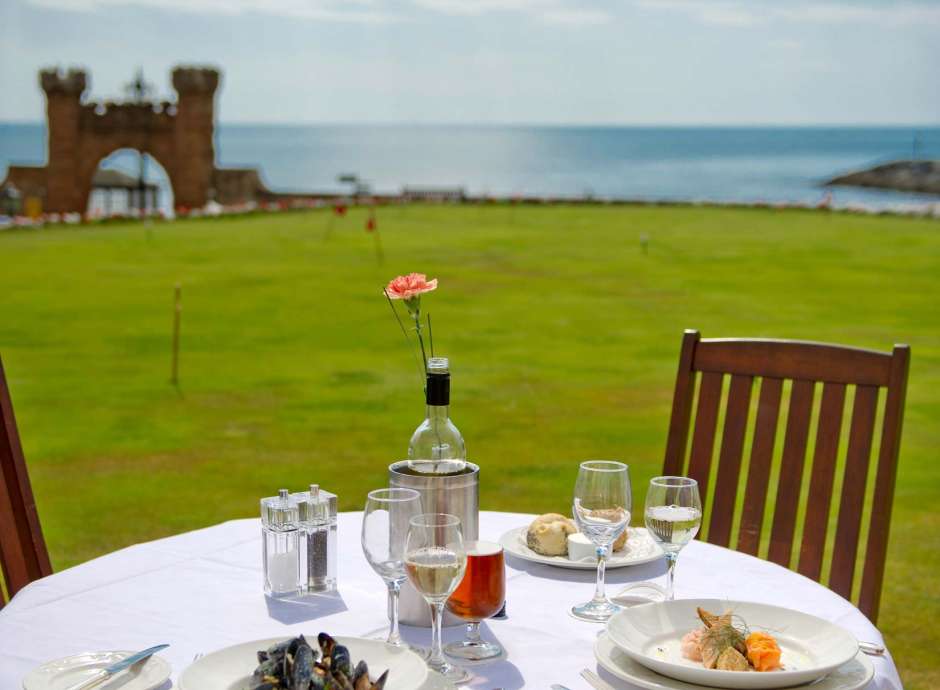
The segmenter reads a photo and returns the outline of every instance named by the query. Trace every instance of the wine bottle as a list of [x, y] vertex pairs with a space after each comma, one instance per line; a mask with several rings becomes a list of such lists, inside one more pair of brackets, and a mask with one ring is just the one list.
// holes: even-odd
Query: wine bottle
[[428, 360], [426, 376], [426, 417], [414, 432], [409, 443], [408, 455], [409, 469], [422, 474], [451, 474], [463, 471], [466, 466], [466, 449], [462, 435], [449, 417], [450, 383], [449, 360], [445, 357], [433, 357]]

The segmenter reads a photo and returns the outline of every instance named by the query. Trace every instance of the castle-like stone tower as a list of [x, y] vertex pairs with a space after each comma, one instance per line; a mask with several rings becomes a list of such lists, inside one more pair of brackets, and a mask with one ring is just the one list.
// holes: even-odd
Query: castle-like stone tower
[[83, 70], [45, 70], [40, 73], [40, 84], [47, 98], [48, 162], [45, 167], [11, 166], [4, 184], [12, 183], [26, 196], [38, 196], [47, 212], [84, 212], [87, 207], [93, 177], [101, 160], [120, 148], [130, 148], [151, 154], [167, 170], [177, 207], [200, 208], [215, 195], [214, 98], [221, 74], [213, 68], [179, 67], [172, 71], [172, 84], [177, 93], [177, 101], [136, 103], [86, 102], [84, 98], [89, 79]]

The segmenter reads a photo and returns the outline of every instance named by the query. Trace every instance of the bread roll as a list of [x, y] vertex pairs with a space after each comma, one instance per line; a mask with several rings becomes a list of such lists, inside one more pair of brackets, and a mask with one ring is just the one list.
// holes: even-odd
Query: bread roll
[[539, 554], [547, 556], [567, 556], [567, 535], [577, 532], [576, 526], [572, 520], [560, 514], [546, 514], [538, 517], [530, 525], [527, 532], [526, 543], [529, 548]]

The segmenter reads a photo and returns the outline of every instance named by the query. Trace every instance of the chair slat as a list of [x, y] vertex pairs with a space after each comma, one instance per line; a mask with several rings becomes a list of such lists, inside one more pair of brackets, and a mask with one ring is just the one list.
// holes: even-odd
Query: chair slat
[[703, 504], [707, 493], [709, 473], [714, 446], [714, 440], [722, 388], [723, 378], [721, 374], [713, 373], [702, 374], [689, 466], [689, 476], [698, 482]]
[[[0, 464], [4, 471], [0, 473], [0, 565], [7, 587], [11, 595], [30, 582], [29, 572], [20, 543], [20, 537], [14, 517], [15, 513], [6, 479], [6, 458], [0, 457]], [[0, 589], [0, 605], [4, 599]]]
[[683, 476], [691, 413], [695, 386], [695, 375], [692, 369], [692, 364], [695, 348], [699, 340], [698, 331], [688, 330], [684, 333], [681, 347], [667, 442], [664, 475]]
[[736, 375], [731, 377], [721, 445], [715, 491], [712, 507], [708, 537], [709, 542], [722, 546], [729, 544], [735, 507], [737, 503], [737, 491], [753, 381], [753, 377]]
[[3, 367], [0, 360], [0, 566], [3, 572], [8, 594], [12, 596], [31, 581], [51, 573], [51, 566], [43, 538], [23, 456]]
[[785, 438], [774, 512], [768, 559], [788, 568], [792, 551], [792, 544], [801, 485], [814, 392], [814, 385], [813, 381], [795, 380], [792, 387]]
[[800, 573], [815, 580], [820, 578], [828, 527], [834, 475], [841, 432], [846, 389], [845, 384], [827, 383], [823, 388], [812, 469], [812, 474], [802, 536], [798, 569]]
[[881, 440], [867, 547], [859, 598], [859, 608], [874, 622], [878, 617], [896, 477], [910, 356], [910, 348], [906, 346], [895, 346], [893, 353], [892, 370], [884, 410]]
[[694, 368], [699, 371], [756, 376], [767, 376], [785, 379], [872, 385], [887, 385], [891, 368], [891, 355], [869, 350], [802, 341], [778, 341], [746, 339], [706, 339], [700, 341], [695, 351]]
[[754, 435], [738, 540], [738, 550], [754, 555], [758, 554], [771, 466], [777, 428], [782, 390], [782, 380], [778, 378], [763, 378], [761, 385]]
[[847, 450], [847, 457], [837, 524], [829, 587], [847, 599], [851, 596], [867, 476], [869, 467], [878, 395], [878, 386], [857, 386]]

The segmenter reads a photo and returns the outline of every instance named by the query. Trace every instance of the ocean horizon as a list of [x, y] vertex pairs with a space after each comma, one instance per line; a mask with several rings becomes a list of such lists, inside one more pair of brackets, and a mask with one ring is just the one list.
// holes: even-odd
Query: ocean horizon
[[[659, 201], [706, 201], [722, 203], [817, 203], [830, 190], [834, 205], [888, 209], [938, 203], [938, 196], [852, 188], [823, 188], [822, 183], [838, 174], [897, 159], [940, 159], [940, 127], [894, 126], [736, 126], [570, 125], [236, 124], [218, 123], [215, 138], [217, 165], [224, 167], [258, 167], [265, 183], [274, 191], [340, 192], [349, 189], [336, 179], [343, 174], [356, 174], [377, 193], [396, 193], [406, 186], [458, 187], [473, 195], [582, 197]], [[0, 178], [10, 163], [41, 164], [45, 161], [45, 125], [41, 123], [0, 123]], [[135, 171], [134, 156], [126, 151], [107, 158], [103, 166]], [[164, 203], [169, 205], [169, 189], [163, 169], [150, 164], [148, 176], [164, 186]]]

